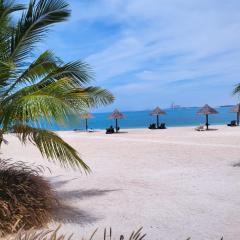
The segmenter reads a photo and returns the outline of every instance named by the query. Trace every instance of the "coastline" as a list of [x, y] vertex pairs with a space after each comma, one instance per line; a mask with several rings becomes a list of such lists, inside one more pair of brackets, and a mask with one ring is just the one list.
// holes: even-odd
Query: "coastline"
[[[143, 132], [147, 131], [154, 132], [162, 132], [166, 131], [170, 129], [180, 129], [178, 130], [190, 129], [195, 130], [196, 127], [200, 125], [196, 125], [192, 124], [194, 125], [176, 126], [165, 126], [168, 128], [164, 129], [148, 129], [148, 127], [144, 127], [126, 128], [122, 128], [121, 126], [119, 133], [120, 135], [122, 131], [123, 132], [134, 132], [138, 131]], [[76, 130], [76, 132], [73, 128], [73, 130], [57, 130], [53, 132], [60, 133], [67, 133], [67, 132], [71, 133], [75, 132], [76, 133], [86, 133], [90, 134], [99, 133], [97, 132], [105, 133], [105, 130], [107, 129], [103, 129], [99, 128], [101, 129], [93, 129], [93, 132], [86, 132], [86, 130], [84, 129]], [[211, 132], [211, 128], [219, 130], [227, 128], [228, 130], [230, 127], [226, 125], [228, 124], [215, 124], [209, 126]], [[235, 126], [237, 127], [232, 127], [232, 129], [240, 129], [240, 126]], [[204, 126], [206, 125], [202, 124], [200, 124]], [[114, 134], [114, 135], [118, 135], [119, 134]], [[91, 129], [90, 127], [89, 129]]]
[[[199, 126], [205, 123], [205, 116], [196, 114], [198, 110], [194, 109], [178, 109], [176, 110], [168, 110], [165, 115], [161, 115], [159, 119], [160, 123], [165, 123], [168, 128], [177, 127]], [[156, 123], [156, 117], [150, 115], [150, 112], [144, 111], [137, 111], [133, 112], [123, 112], [124, 118], [119, 120], [119, 125], [121, 129], [127, 129], [138, 128], [136, 129], [148, 128], [149, 124]], [[104, 130], [110, 126], [110, 125], [115, 126], [115, 121], [109, 119], [110, 113], [94, 113], [92, 119], [89, 119], [88, 124], [89, 128]], [[236, 114], [232, 113], [230, 108], [218, 108], [219, 114], [214, 114], [208, 117], [211, 125], [226, 125], [236, 118]], [[85, 129], [85, 121], [77, 117], [69, 120], [69, 124], [65, 126], [58, 126], [54, 124], [52, 126], [45, 124], [42, 126], [55, 131], [63, 130], [66, 131], [70, 131], [74, 129]]]

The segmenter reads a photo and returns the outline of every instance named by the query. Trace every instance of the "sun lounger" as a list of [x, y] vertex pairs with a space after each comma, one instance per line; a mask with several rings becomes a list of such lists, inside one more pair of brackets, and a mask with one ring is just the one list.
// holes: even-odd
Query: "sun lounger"
[[73, 129], [73, 131], [77, 132], [82, 131], [84, 130], [82, 129]]
[[115, 132], [113, 127], [112, 126], [106, 129], [106, 134], [113, 134]]
[[156, 124], [150, 124], [148, 128], [151, 129], [157, 129]]
[[159, 129], [166, 129], [166, 124], [165, 123], [161, 123], [159, 127]]
[[204, 131], [205, 130], [203, 125], [201, 125], [197, 127], [194, 129], [197, 131]]
[[227, 126], [233, 127], [237, 126], [237, 124], [235, 120], [233, 120], [233, 122], [232, 120], [230, 124], [227, 124]]

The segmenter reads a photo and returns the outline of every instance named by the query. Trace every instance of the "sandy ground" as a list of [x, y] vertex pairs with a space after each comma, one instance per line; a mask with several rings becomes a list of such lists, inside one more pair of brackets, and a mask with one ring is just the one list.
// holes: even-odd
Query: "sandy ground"
[[147, 239], [156, 240], [174, 239], [183, 240], [189, 237], [197, 240], [218, 239], [222, 236], [229, 240], [240, 239], [240, 128], [221, 127], [217, 125], [218, 131], [197, 132], [190, 128], [173, 128], [165, 130], [150, 130], [130, 129], [125, 133], [114, 135], [107, 135], [102, 132], [89, 133], [73, 132], [58, 132], [62, 137], [80, 152], [83, 159], [88, 163], [92, 170], [91, 174], [87, 176], [76, 171], [67, 170], [43, 160], [37, 149], [31, 145], [23, 147], [14, 136], [8, 136], [9, 144], [2, 149], [2, 157], [44, 165], [51, 167], [52, 173], [46, 172], [45, 174], [57, 190], [59, 197], [69, 206], [58, 210], [55, 217], [56, 222], [49, 227], [54, 227], [60, 223], [62, 224], [62, 231], [69, 234], [73, 232], [76, 239], [83, 235], [88, 237], [97, 227], [101, 233], [103, 228], [111, 226], [115, 234], [128, 233], [142, 226], [147, 234]]

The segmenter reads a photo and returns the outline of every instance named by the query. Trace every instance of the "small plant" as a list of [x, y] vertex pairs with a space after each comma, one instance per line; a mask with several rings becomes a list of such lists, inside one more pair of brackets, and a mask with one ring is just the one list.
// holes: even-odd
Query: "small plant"
[[42, 167], [30, 167], [22, 162], [18, 162], [13, 164], [8, 160], [0, 160], [0, 236], [3, 236], [7, 234], [16, 232], [20, 229], [23, 228], [27, 230], [33, 227], [43, 227], [51, 220], [53, 209], [58, 205], [58, 201], [56, 200], [55, 193], [52, 189], [48, 181], [47, 181], [38, 174], [42, 171]]
[[[56, 230], [52, 231], [45, 230], [41, 231], [32, 230], [30, 231], [20, 231], [14, 236], [8, 239], [9, 240], [69, 240], [72, 238], [73, 234], [69, 236], [63, 235], [58, 234], [58, 230], [61, 228], [59, 226]], [[105, 228], [102, 239], [101, 240], [144, 240], [146, 235], [147, 234], [142, 234], [142, 228], [141, 228], [135, 232], [134, 230], [131, 235], [128, 238], [123, 235], [117, 238], [114, 238], [112, 234], [112, 229], [110, 228], [108, 232]], [[83, 238], [79, 236], [79, 240], [99, 240], [101, 239], [95, 237], [97, 230], [97, 228], [90, 237], [91, 238]]]
[[[71, 240], [73, 236], [73, 234], [69, 236], [63, 234], [59, 235], [58, 230], [60, 229], [60, 225], [56, 230], [52, 231], [51, 230], [35, 231], [37, 230], [24, 231], [20, 230], [16, 235], [9, 238], [6, 240]], [[96, 234], [98, 230], [98, 229], [95, 230], [89, 238], [84, 238], [80, 236], [74, 236], [74, 239], [85, 240], [146, 240], [146, 234], [142, 234], [142, 228], [136, 231], [133, 231], [129, 237], [125, 237], [124, 235], [120, 235], [119, 237], [114, 237], [112, 233], [112, 229], [110, 228], [108, 232], [105, 228], [104, 231], [103, 236], [101, 237], [96, 238]], [[195, 239], [188, 238], [185, 240], [193, 240]], [[223, 240], [223, 236], [222, 238], [219, 240]], [[160, 239], [162, 238], [157, 238]]]

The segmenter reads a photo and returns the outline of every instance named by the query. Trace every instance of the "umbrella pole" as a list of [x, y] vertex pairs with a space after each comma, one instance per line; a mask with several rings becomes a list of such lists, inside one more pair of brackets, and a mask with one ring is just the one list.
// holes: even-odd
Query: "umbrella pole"
[[115, 119], [116, 123], [116, 132], [118, 132], [118, 121], [119, 120]]
[[85, 120], [86, 132], [88, 129], [88, 120], [86, 118]]
[[157, 115], [157, 128], [159, 128], [159, 115]]
[[240, 118], [239, 120], [240, 116], [240, 112], [237, 112], [237, 124], [239, 127], [239, 122]]
[[208, 114], [206, 114], [206, 127], [207, 131], [209, 129], [208, 126], [209, 128], [209, 123]]

